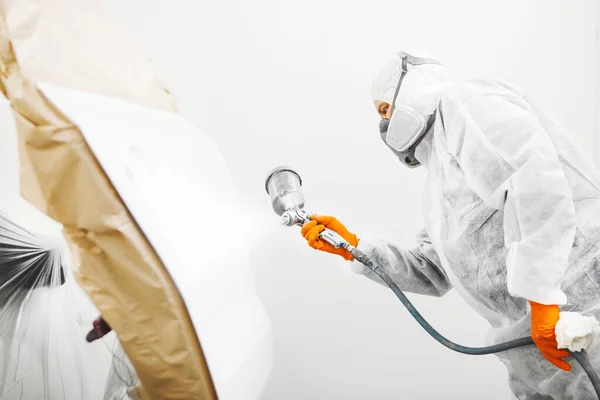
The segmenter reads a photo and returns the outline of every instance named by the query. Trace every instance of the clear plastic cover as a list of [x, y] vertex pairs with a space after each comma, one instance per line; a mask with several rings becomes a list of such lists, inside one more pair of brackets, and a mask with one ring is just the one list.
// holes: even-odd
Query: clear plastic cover
[[134, 368], [121, 345], [117, 340], [114, 345], [112, 364], [106, 384], [105, 394], [103, 400], [130, 400], [128, 399], [137, 400], [135, 388], [140, 384], [139, 378], [137, 376]]
[[25, 399], [85, 399], [102, 399], [113, 354], [106, 342], [86, 343], [85, 333], [91, 329], [93, 320], [99, 315], [76, 283], [71, 270], [69, 253], [61, 234], [41, 234], [30, 231], [0, 211], [0, 400]]

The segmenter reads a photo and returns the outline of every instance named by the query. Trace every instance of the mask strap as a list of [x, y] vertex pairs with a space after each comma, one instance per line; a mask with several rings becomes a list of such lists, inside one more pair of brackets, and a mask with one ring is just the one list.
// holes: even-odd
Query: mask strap
[[403, 71], [404, 69], [407, 73], [406, 64], [410, 64], [414, 66], [429, 64], [441, 65], [441, 62], [439, 60], [428, 58], [415, 57], [407, 53], [402, 52], [397, 55], [403, 59]]
[[396, 87], [394, 96], [392, 102], [392, 110], [390, 116], [390, 118], [395, 109], [395, 103], [401, 87], [401, 85], [406, 74], [406, 72], [404, 66], [404, 58], [403, 60], [403, 69]]
[[405, 76], [408, 72], [408, 64], [414, 66], [418, 66], [428, 64], [442, 65], [440, 61], [434, 59], [417, 57], [412, 56], [407, 53], [402, 52], [397, 55], [402, 59], [401, 69], [402, 67], [402, 72], [399, 79], [396, 87], [394, 96], [391, 104], [392, 110], [390, 115], [394, 113], [395, 107], [395, 103]]

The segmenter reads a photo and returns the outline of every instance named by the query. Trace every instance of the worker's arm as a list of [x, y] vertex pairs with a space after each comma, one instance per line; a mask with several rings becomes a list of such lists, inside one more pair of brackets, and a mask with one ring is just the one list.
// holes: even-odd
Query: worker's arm
[[462, 169], [468, 185], [487, 206], [504, 212], [504, 240], [509, 250], [506, 262], [508, 289], [511, 295], [546, 305], [564, 305], [567, 300], [561, 288], [575, 234], [576, 218], [570, 186], [563, 172], [555, 147], [534, 114], [520, 97], [487, 96], [462, 105], [458, 108], [447, 107], [442, 100], [441, 107], [448, 150]]
[[[404, 291], [425, 295], [441, 297], [453, 288], [446, 274], [442, 268], [438, 257], [425, 230], [421, 230], [417, 237], [418, 244], [415, 248], [408, 250], [388, 241], [374, 237], [365, 236], [359, 241], [358, 249], [364, 252], [374, 259], [388, 276]], [[357, 261], [352, 261], [352, 268], [354, 272], [361, 274], [378, 283], [388, 287], [375, 273]]]
[[[373, 237], [364, 237], [359, 239], [334, 217], [326, 216], [314, 216], [314, 220], [304, 225], [302, 233], [310, 246], [316, 249], [341, 256], [348, 261], [353, 258], [345, 249], [336, 249], [324, 241], [318, 239], [318, 235], [326, 228], [330, 229], [338, 233], [351, 244], [374, 259], [402, 290], [409, 292], [433, 296], [441, 296], [448, 292], [452, 287], [444, 271], [439, 267], [440, 263], [437, 255], [425, 231], [421, 231], [417, 238], [418, 246], [411, 250], [406, 250], [393, 243]], [[355, 260], [352, 267], [354, 272], [362, 274], [373, 280], [387, 287], [383, 281], [369, 269]]]

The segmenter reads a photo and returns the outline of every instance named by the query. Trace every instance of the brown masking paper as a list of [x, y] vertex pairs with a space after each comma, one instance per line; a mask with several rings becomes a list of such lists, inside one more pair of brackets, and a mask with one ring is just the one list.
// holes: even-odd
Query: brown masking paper
[[0, 8], [0, 88], [12, 106], [17, 125], [21, 170], [21, 191], [24, 197], [50, 217], [62, 224], [74, 258], [75, 274], [79, 283], [117, 334], [140, 379], [141, 387], [134, 389], [138, 397], [152, 400], [183, 399], [215, 399], [216, 395], [203, 352], [185, 305], [167, 270], [132, 217], [86, 143], [79, 129], [34, 86], [39, 81], [113, 97], [172, 113], [177, 112], [174, 100], [147, 58], [140, 54], [132, 43], [107, 22], [93, 2], [78, 0], [27, 1], [1, 0]]

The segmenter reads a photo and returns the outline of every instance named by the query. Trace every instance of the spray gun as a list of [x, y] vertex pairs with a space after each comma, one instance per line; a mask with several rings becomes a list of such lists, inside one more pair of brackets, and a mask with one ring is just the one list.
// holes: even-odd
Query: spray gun
[[[268, 174], [265, 184], [266, 190], [271, 199], [273, 209], [281, 218], [280, 223], [285, 226], [289, 227], [295, 225], [301, 226], [310, 221], [314, 214], [308, 212], [303, 209], [305, 202], [302, 192], [302, 181], [298, 173], [289, 167], [281, 166], [273, 170]], [[324, 229], [319, 236], [319, 239], [327, 242], [336, 248], [344, 248], [352, 254], [356, 249], [337, 233], [329, 229]]]
[[[360, 262], [381, 278], [403, 304], [409, 312], [425, 331], [441, 344], [450, 349], [464, 354], [475, 355], [484, 355], [497, 353], [535, 344], [530, 336], [486, 347], [470, 347], [457, 344], [449, 340], [432, 327], [416, 309], [404, 293], [375, 260], [363, 252], [351, 245], [337, 233], [328, 229], [321, 231], [319, 239], [324, 240], [336, 248], [344, 248], [349, 251], [356, 261]], [[298, 173], [290, 167], [281, 166], [272, 170], [268, 175], [265, 184], [266, 190], [270, 197], [273, 209], [281, 218], [280, 224], [290, 227], [296, 225], [301, 226], [310, 221], [313, 214], [304, 210], [305, 201], [302, 191], [302, 181]], [[590, 379], [598, 397], [600, 400], [600, 378], [589, 361], [586, 351], [570, 352], [583, 368]]]

